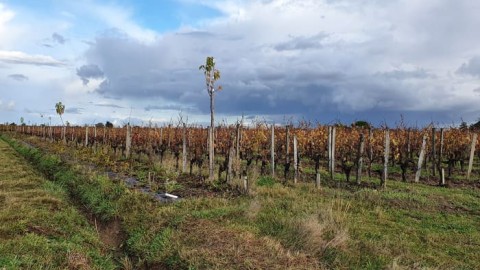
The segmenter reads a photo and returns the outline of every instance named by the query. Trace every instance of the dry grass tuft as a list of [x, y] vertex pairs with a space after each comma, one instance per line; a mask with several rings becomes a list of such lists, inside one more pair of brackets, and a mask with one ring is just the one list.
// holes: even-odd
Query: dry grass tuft
[[346, 244], [349, 238], [348, 230], [346, 225], [348, 212], [350, 204], [340, 200], [333, 200], [329, 207], [323, 209], [316, 215], [311, 216], [302, 222], [300, 228], [305, 239], [305, 249], [317, 255], [323, 255], [328, 248], [338, 248], [342, 249], [346, 247]]
[[123, 257], [120, 261], [120, 262], [122, 269], [127, 270], [133, 270], [134, 268], [133, 264], [128, 256]]
[[283, 247], [277, 240], [269, 237], [257, 237], [252, 233], [235, 229], [222, 227], [221, 225], [208, 220], [197, 220], [184, 223], [182, 226], [179, 238], [182, 243], [182, 247], [179, 253], [181, 257], [189, 262], [194, 266], [201, 268], [214, 269], [321, 269], [321, 267], [315, 259], [301, 252], [291, 252]]
[[257, 217], [258, 214], [261, 210], [262, 206], [260, 201], [256, 198], [250, 202], [250, 203], [245, 214], [248, 219], [253, 220]]
[[92, 269], [89, 262], [88, 257], [83, 254], [77, 252], [73, 252], [68, 254], [67, 259], [68, 269], [77, 270], [87, 270]]

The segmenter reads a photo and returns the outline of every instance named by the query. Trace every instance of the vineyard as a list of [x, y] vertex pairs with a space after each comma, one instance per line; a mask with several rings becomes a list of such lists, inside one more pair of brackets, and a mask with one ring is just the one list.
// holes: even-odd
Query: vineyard
[[[478, 269], [480, 260], [479, 197], [480, 151], [476, 151], [479, 138], [473, 130], [458, 128], [409, 128], [402, 126], [388, 129], [338, 125], [330, 126], [302, 122], [295, 125], [279, 126], [261, 122], [218, 126], [214, 132], [215, 156], [215, 180], [209, 179], [209, 128], [181, 123], [147, 127], [137, 126], [111, 127], [99, 126], [56, 126], [0, 125], [0, 138], [28, 160], [53, 183], [65, 189], [71, 199], [86, 216], [104, 247], [98, 251], [117, 264], [106, 269], [413, 269], [429, 268], [450, 269]], [[33, 259], [11, 255], [0, 265], [30, 267]], [[79, 253], [83, 263], [92, 266], [96, 263], [91, 255]], [[25, 224], [16, 229], [29, 236], [31, 225]], [[34, 233], [48, 240], [45, 228], [39, 227]], [[8, 249], [10, 254], [18, 254], [15, 246]], [[57, 265], [70, 264], [59, 259]]]
[[[384, 186], [389, 178], [405, 181], [432, 183], [442, 185], [450, 183], [477, 184], [470, 179], [478, 179], [480, 171], [476, 165], [480, 159], [480, 151], [474, 151], [480, 139], [478, 134], [467, 129], [455, 128], [408, 128], [400, 126], [393, 129], [315, 125], [304, 122], [297, 125], [276, 126], [259, 122], [246, 126], [240, 124], [218, 126], [214, 133], [216, 175], [219, 182], [229, 182], [234, 179], [242, 179], [256, 173], [262, 176], [268, 175], [286, 182], [290, 181], [317, 182], [318, 187], [323, 180], [347, 180], [342, 182], [351, 182], [354, 176], [356, 184], [362, 184], [362, 177], [378, 177]], [[103, 165], [110, 166], [127, 161], [135, 160], [150, 166], [159, 164], [172, 170], [198, 176], [204, 180], [208, 164], [208, 128], [192, 125], [188, 126], [181, 122], [176, 125], [171, 124], [160, 127], [152, 127], [126, 126], [122, 128], [92, 127], [28, 126], [1, 126], [2, 131], [35, 136], [45, 141], [56, 142], [79, 149], [87, 149], [104, 155]]]

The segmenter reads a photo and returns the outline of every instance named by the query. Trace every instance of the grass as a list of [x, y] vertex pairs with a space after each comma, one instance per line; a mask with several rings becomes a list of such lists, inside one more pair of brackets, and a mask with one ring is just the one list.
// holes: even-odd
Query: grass
[[[322, 186], [320, 190], [314, 188], [313, 182], [284, 186], [280, 180], [269, 177], [250, 178], [252, 184], [249, 196], [226, 196], [221, 193], [214, 196], [185, 198], [175, 204], [158, 204], [134, 190], [123, 189], [121, 184], [89, 175], [90, 180], [85, 182], [97, 187], [101, 195], [117, 189], [123, 190], [105, 199], [115, 211], [105, 216], [120, 218], [128, 236], [125, 242], [126, 250], [139, 259], [130, 263], [138, 265], [146, 263], [151, 267], [163, 267], [169, 269], [337, 269], [480, 269], [480, 192], [477, 188], [456, 186], [448, 188], [388, 180], [386, 190], [359, 187], [346, 183], [343, 174], [336, 174], [333, 182], [326, 173], [322, 172]], [[380, 179], [363, 177], [368, 187], [378, 186]], [[95, 196], [85, 196], [85, 202], [93, 209], [100, 203], [89, 203], [96, 201]], [[336, 188], [338, 180], [342, 183], [342, 188]], [[54, 148], [47, 145], [42, 145], [50, 150]], [[100, 214], [108, 209], [100, 208]], [[71, 185], [80, 189], [82, 185]]]
[[90, 226], [85, 218], [68, 202], [68, 198], [64, 188], [43, 178], [33, 169], [11, 148], [4, 142], [0, 140], [0, 201], [0, 269], [114, 269], [115, 265], [109, 255], [104, 249], [94, 229]]

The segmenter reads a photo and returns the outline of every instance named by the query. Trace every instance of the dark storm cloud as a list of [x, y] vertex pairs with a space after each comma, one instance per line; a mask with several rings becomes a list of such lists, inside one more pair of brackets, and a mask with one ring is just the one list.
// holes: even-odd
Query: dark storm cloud
[[8, 76], [8, 77], [14, 80], [19, 81], [27, 81], [29, 78], [26, 76], [22, 74], [11, 74], [9, 75]]
[[480, 56], [476, 56], [472, 58], [466, 63], [462, 64], [460, 68], [457, 71], [457, 73], [461, 74], [465, 74], [473, 76], [480, 77]]
[[[215, 56], [223, 78], [217, 83], [225, 89], [215, 94], [216, 112], [228, 116], [244, 115], [278, 118], [287, 115], [330, 121], [337, 118], [353, 120], [368, 117], [377, 121], [396, 121], [402, 113], [412, 117], [417, 114], [425, 123], [439, 118], [456, 119], [458, 114], [477, 111], [470, 85], [455, 84], [446, 74], [468, 74], [480, 77], [480, 60], [473, 58], [459, 68], [452, 65], [452, 57], [458, 56], [458, 51], [472, 46], [456, 40], [443, 39], [452, 29], [438, 29], [435, 22], [447, 27], [448, 15], [439, 19], [437, 15], [449, 14], [448, 9], [456, 10], [451, 15], [467, 25], [457, 32], [465, 34], [477, 33], [470, 25], [479, 19], [475, 16], [459, 16], [472, 8], [462, 0], [457, 6], [447, 3], [419, 2], [411, 11], [396, 2], [362, 1], [367, 7], [354, 1], [330, 1], [334, 8], [322, 20], [316, 11], [309, 17], [291, 21], [289, 9], [283, 14], [275, 7], [269, 9], [270, 2], [263, 2], [262, 16], [252, 16], [247, 20], [234, 20], [223, 23], [219, 22], [191, 32], [167, 33], [155, 41], [149, 43], [138, 41], [123, 34], [109, 32], [99, 36], [92, 42], [85, 56], [89, 65], [96, 65], [104, 80], [96, 90], [100, 96], [138, 102], [161, 100], [167, 105], [142, 105], [145, 111], [180, 110], [209, 114], [209, 101], [202, 72], [197, 69], [209, 54]], [[310, 1], [302, 1], [294, 7], [303, 10], [306, 17], [311, 10], [322, 11], [322, 7]], [[415, 15], [429, 13], [428, 18]], [[408, 12], [412, 12], [411, 17], [404, 17]], [[273, 17], [265, 22], [264, 16]], [[336, 14], [345, 12], [343, 17]]]
[[93, 64], [88, 64], [90, 65], [84, 65], [79, 68], [77, 68], [77, 72], [76, 73], [81, 79], [84, 85], [86, 85], [89, 83], [89, 79], [100, 79], [104, 77], [104, 73], [103, 72], [97, 65]]

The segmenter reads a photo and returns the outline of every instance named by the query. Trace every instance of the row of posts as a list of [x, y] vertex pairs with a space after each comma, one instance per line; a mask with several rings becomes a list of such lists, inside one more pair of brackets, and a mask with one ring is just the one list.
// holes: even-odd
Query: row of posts
[[[332, 181], [334, 179], [335, 169], [335, 153], [336, 131], [336, 127], [328, 126], [328, 170]], [[384, 148], [383, 171], [381, 179], [381, 186], [385, 189], [388, 176], [388, 169], [390, 153], [390, 132], [388, 129], [384, 131]], [[357, 151], [357, 165], [356, 182], [360, 185], [361, 179], [365, 146], [365, 138], [363, 132], [360, 136]], [[416, 170], [415, 175], [415, 183], [419, 182], [426, 153], [427, 134], [424, 134]], [[474, 132], [471, 143], [467, 176], [467, 180], [470, 179], [472, 170], [475, 150], [478, 134]], [[436, 128], [432, 128], [432, 173], [434, 177], [437, 169], [436, 136]], [[271, 127], [271, 176], [275, 178], [275, 135], [274, 124]], [[294, 134], [293, 146], [294, 144], [294, 183], [297, 183], [298, 177], [298, 144], [296, 136]], [[440, 149], [438, 159], [440, 162], [443, 158], [444, 140], [444, 129], [440, 128]], [[286, 162], [289, 163], [289, 128], [287, 125], [286, 132]], [[445, 185], [445, 170], [439, 162], [440, 180], [439, 185]], [[320, 174], [317, 173], [315, 182], [317, 187], [320, 187]], [[411, 154], [410, 143], [410, 131], [408, 134], [408, 147], [407, 152]], [[373, 133], [370, 128], [369, 135], [369, 139], [373, 139]], [[370, 147], [369, 155], [372, 156], [373, 149]]]
[[[444, 129], [440, 128], [440, 148], [437, 158], [436, 139], [436, 128], [432, 128], [431, 140], [432, 150], [432, 173], [435, 177], [437, 169], [440, 174], [440, 180], [439, 184], [445, 185], [445, 177], [444, 168], [442, 168], [441, 162], [436, 162], [442, 160], [444, 147]], [[335, 171], [335, 154], [336, 128], [333, 126], [328, 126], [328, 171], [332, 180], [334, 179]], [[385, 187], [388, 176], [388, 165], [390, 153], [390, 133], [388, 129], [384, 131], [384, 158], [383, 171], [381, 179], [381, 186]], [[363, 132], [360, 136], [357, 151], [357, 165], [356, 182], [359, 184], [361, 180], [364, 153], [365, 149], [365, 138]], [[415, 182], [419, 182], [426, 153], [427, 138], [427, 134], [424, 134], [421, 147], [415, 174]], [[294, 133], [293, 140], [293, 152], [294, 183], [297, 183], [299, 175], [298, 156], [298, 142], [297, 137]], [[271, 142], [270, 146], [271, 166], [271, 176], [275, 178], [275, 126], [271, 125]], [[235, 139], [229, 152], [232, 154], [229, 158], [231, 162], [235, 158], [239, 159], [239, 153], [241, 130], [238, 126]], [[472, 170], [475, 150], [478, 134], [474, 132], [471, 143], [467, 175], [467, 179], [470, 179]], [[183, 142], [182, 153], [182, 171], [187, 172], [187, 151], [186, 124], [183, 122], [183, 127], [182, 138]], [[132, 133], [132, 129], [131, 125], [127, 124], [127, 130], [125, 154], [128, 159], [131, 153]], [[290, 148], [290, 130], [288, 125], [286, 128], [286, 163], [290, 163], [290, 158], [289, 154]], [[85, 127], [85, 147], [89, 142], [89, 127]], [[320, 174], [317, 173], [315, 182], [318, 187], [320, 186]], [[66, 127], [62, 127], [62, 139], [65, 143]], [[52, 137], [52, 127], [50, 126], [48, 130], [49, 136]], [[214, 137], [209, 134], [208, 139], [209, 144]], [[369, 133], [369, 138], [371, 141], [373, 134], [372, 129]], [[232, 164], [229, 161], [228, 169], [231, 173]], [[46, 132], [46, 127], [43, 127], [43, 135], [45, 138]], [[370, 147], [369, 154], [371, 158], [373, 150]], [[94, 128], [95, 138], [97, 135], [97, 131], [95, 126]], [[407, 152], [411, 154], [409, 142]], [[408, 133], [408, 141], [410, 141], [410, 133]]]

